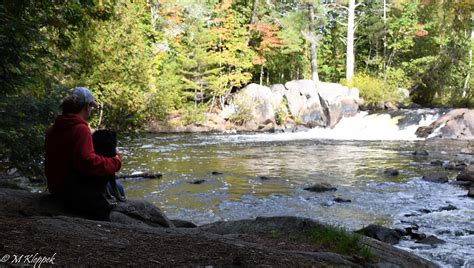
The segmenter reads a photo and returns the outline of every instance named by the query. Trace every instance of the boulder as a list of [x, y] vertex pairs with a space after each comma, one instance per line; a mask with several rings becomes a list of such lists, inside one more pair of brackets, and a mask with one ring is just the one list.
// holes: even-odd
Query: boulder
[[431, 161], [430, 164], [430, 165], [437, 166], [443, 166], [445, 162], [440, 160], [433, 160], [435, 161]]
[[144, 200], [130, 200], [130, 199], [125, 202], [118, 202], [116, 206], [113, 211], [119, 212], [154, 227], [174, 227], [174, 225], [160, 209], [154, 205]]
[[469, 188], [471, 186], [471, 182], [469, 181], [459, 181], [455, 180], [457, 181], [451, 181], [451, 184], [463, 187]]
[[340, 84], [335, 83], [331, 83], [319, 82], [317, 88], [321, 104], [326, 113], [327, 121], [327, 126], [332, 128], [341, 120], [343, 116], [352, 116], [356, 114], [358, 109], [359, 103], [358, 90], [355, 89], [353, 90]]
[[384, 171], [384, 175], [386, 176], [390, 176], [394, 177], [399, 175], [399, 171], [394, 169], [387, 169]]
[[313, 192], [321, 192], [332, 191], [336, 191], [337, 189], [337, 188], [327, 183], [318, 183], [314, 185], [309, 187], [304, 188], [304, 190], [310, 191]]
[[[0, 216], [51, 216], [66, 216], [80, 218], [84, 216], [67, 209], [58, 201], [48, 194], [42, 194], [38, 193], [34, 194], [23, 190], [16, 190], [0, 188], [0, 202], [2, 205], [2, 209], [0, 212]], [[154, 205], [144, 200], [128, 200], [125, 202], [118, 202], [110, 215], [110, 220], [120, 223], [138, 226], [169, 227], [174, 226], [164, 213]]]
[[287, 90], [283, 84], [275, 84], [270, 86], [270, 89], [273, 95], [273, 102], [276, 104], [281, 104], [283, 101], [284, 97], [287, 92]]
[[438, 238], [435, 236], [431, 235], [417, 241], [415, 242], [418, 243], [430, 245], [435, 245], [447, 243], [445, 241]]
[[259, 176], [258, 178], [261, 180], [275, 180], [280, 178], [268, 176]]
[[410, 95], [410, 91], [408, 89], [404, 88], [398, 88], [397, 90], [398, 94], [400, 97], [398, 101], [400, 103], [402, 103], [409, 99]]
[[178, 219], [172, 219], [171, 221], [177, 229], [178, 228], [195, 228], [198, 226], [192, 222], [184, 220]]
[[445, 169], [450, 170], [464, 170], [467, 166], [467, 164], [463, 161], [449, 161], [451, 162], [444, 163], [443, 166]]
[[343, 98], [341, 101], [341, 107], [344, 118], [345, 117], [355, 116], [359, 110], [359, 103], [356, 99], [352, 98]]
[[426, 234], [422, 233], [414, 232], [410, 232], [409, 235], [412, 239], [419, 240], [426, 238]]
[[413, 155], [418, 156], [427, 156], [430, 154], [425, 150], [415, 150], [417, 151], [413, 152]]
[[386, 110], [390, 110], [394, 111], [398, 110], [398, 106], [396, 105], [392, 102], [386, 102], [384, 103], [384, 107]]
[[341, 203], [346, 203], [353, 202], [349, 199], [346, 199], [338, 197], [337, 197], [333, 199], [334, 202]]
[[395, 230], [385, 227], [378, 225], [372, 224], [368, 226], [361, 229], [355, 232], [375, 239], [392, 245], [397, 244], [398, 244], [401, 238], [401, 235]]
[[456, 180], [461, 181], [468, 181], [472, 183], [474, 183], [474, 164], [471, 164], [462, 171], [456, 178]]
[[430, 175], [423, 176], [422, 179], [426, 181], [438, 183], [447, 183], [449, 180], [447, 176], [442, 174], [428, 174]]
[[291, 80], [293, 81], [286, 82], [285, 85], [288, 91], [294, 91], [298, 92], [302, 96], [306, 96], [304, 97], [308, 98], [317, 94], [317, 90], [316, 85], [312, 80]]
[[306, 96], [302, 96], [299, 89], [295, 86], [289, 86], [294, 84], [293, 83], [287, 82], [285, 86], [287, 89], [287, 91], [284, 96], [286, 97], [288, 109], [291, 115], [296, 118], [300, 117], [301, 113], [306, 106], [306, 102], [307, 100]]
[[320, 126], [324, 127], [328, 126], [328, 119], [327, 115], [328, 111], [322, 104], [320, 98], [316, 96], [312, 96], [304, 102], [305, 104], [299, 115], [299, 117], [305, 125], [312, 128], [315, 127]]
[[[340, 120], [344, 116], [352, 116], [356, 114], [360, 103], [359, 94], [357, 89], [350, 89], [337, 83], [326, 83], [322, 82], [317, 85], [311, 80], [293, 80], [284, 84], [276, 84], [269, 87], [253, 84], [248, 85], [236, 94], [231, 104], [225, 106], [220, 113], [220, 117], [223, 121], [231, 118], [233, 114], [239, 113], [240, 107], [245, 107], [250, 110], [250, 118], [248, 120], [251, 125], [241, 127], [240, 130], [245, 131], [275, 131], [275, 126], [268, 126], [269, 123], [276, 123], [275, 114], [284, 114], [287, 122], [288, 120], [288, 114], [298, 124], [304, 125], [308, 127], [334, 127]], [[206, 125], [211, 129], [215, 129], [222, 124], [217, 122], [212, 124]], [[286, 123], [285, 121], [278, 124]]]
[[450, 211], [459, 209], [455, 206], [450, 204], [447, 206], [441, 207], [437, 210], [440, 211]]
[[289, 111], [293, 117], [302, 121], [306, 125], [310, 127], [323, 126], [323, 127], [327, 126], [327, 121], [326, 114], [322, 106], [315, 83], [311, 80], [294, 80], [286, 83], [285, 86], [287, 89], [286, 96]]
[[207, 180], [201, 179], [195, 179], [190, 182], [188, 183], [193, 184], [201, 184], [205, 182]]
[[258, 126], [258, 131], [267, 132], [273, 132], [271, 133], [275, 132], [275, 124], [272, 122], [270, 122], [266, 124], [262, 124]]
[[467, 196], [473, 198], [474, 198], [474, 187], [471, 187], [468, 191]]
[[449, 112], [438, 119], [426, 127], [420, 127], [416, 132], [416, 136], [423, 138], [432, 138], [455, 139], [474, 139], [474, 109], [454, 109]]
[[251, 109], [252, 120], [258, 124], [266, 124], [275, 120], [275, 111], [274, 107], [280, 104], [275, 102], [274, 97], [269, 87], [263, 86], [256, 84], [250, 84], [240, 91], [237, 95], [235, 101], [236, 105], [240, 106], [244, 106]]

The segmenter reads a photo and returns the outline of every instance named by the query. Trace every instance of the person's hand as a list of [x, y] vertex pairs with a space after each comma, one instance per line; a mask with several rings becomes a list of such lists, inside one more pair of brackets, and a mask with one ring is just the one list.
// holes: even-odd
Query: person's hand
[[116, 154], [115, 158], [117, 158], [120, 162], [122, 159], [122, 154], [121, 153], [117, 151]]

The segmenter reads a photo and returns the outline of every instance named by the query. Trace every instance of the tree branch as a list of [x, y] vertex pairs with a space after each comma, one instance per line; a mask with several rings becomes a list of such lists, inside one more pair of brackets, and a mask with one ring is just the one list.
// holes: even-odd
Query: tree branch
[[336, 8], [345, 9], [347, 11], [348, 11], [348, 7], [340, 5], [341, 4], [331, 3], [329, 4], [328, 4], [323, 5], [329, 8], [334, 7], [332, 8]]

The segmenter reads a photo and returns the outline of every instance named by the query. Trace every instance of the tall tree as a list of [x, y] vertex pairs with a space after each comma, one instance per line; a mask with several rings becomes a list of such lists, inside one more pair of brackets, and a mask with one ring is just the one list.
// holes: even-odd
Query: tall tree
[[307, 4], [309, 21], [309, 38], [311, 50], [311, 77], [314, 82], [317, 83], [319, 82], [319, 79], [317, 63], [316, 39], [315, 26], [315, 20], [314, 3], [310, 1], [309, 1], [305, 4]]
[[347, 81], [351, 81], [354, 74], [354, 64], [355, 60], [354, 49], [354, 43], [355, 21], [355, 11], [356, 7], [355, 0], [349, 0], [348, 11], [347, 33], [347, 37], [346, 62], [346, 79]]

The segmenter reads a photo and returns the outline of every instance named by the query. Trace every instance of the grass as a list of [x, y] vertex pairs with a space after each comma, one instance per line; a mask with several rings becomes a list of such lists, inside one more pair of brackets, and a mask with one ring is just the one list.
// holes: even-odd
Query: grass
[[303, 241], [328, 251], [334, 252], [346, 255], [355, 255], [367, 261], [374, 261], [375, 256], [367, 246], [361, 243], [362, 237], [361, 235], [348, 231], [342, 227], [336, 226], [327, 226], [323, 228], [313, 228], [302, 233], [297, 234], [293, 233], [286, 234], [281, 232], [274, 231], [270, 233], [271, 238], [278, 239], [286, 238], [292, 241]]
[[348, 231], [342, 227], [334, 226], [329, 226], [322, 228], [314, 228], [310, 230], [306, 234], [306, 239], [313, 244], [317, 244], [325, 248], [329, 248], [335, 252], [346, 254], [352, 254], [360, 256], [366, 260], [370, 260], [374, 259], [374, 255], [369, 248], [361, 243], [361, 236], [352, 232]]

